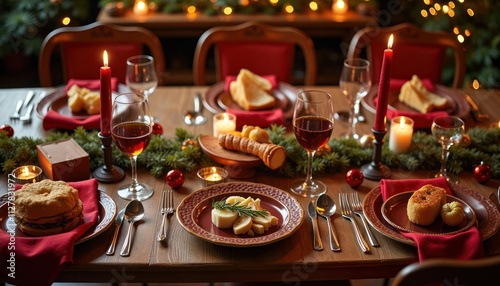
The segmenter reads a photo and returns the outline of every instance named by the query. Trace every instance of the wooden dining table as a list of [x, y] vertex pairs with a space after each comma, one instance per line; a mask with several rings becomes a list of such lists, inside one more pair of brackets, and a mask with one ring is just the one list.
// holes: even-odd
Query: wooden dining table
[[[105, 254], [113, 235], [114, 225], [93, 238], [74, 246], [74, 264], [66, 268], [57, 276], [56, 281], [65, 282], [216, 282], [242, 281], [257, 282], [277, 281], [292, 283], [308, 280], [331, 280], [385, 278], [393, 277], [402, 268], [418, 260], [417, 248], [395, 240], [376, 231], [375, 235], [380, 243], [380, 247], [371, 247], [371, 253], [363, 253], [358, 246], [350, 222], [340, 216], [339, 209], [332, 219], [341, 245], [341, 252], [332, 252], [328, 246], [328, 231], [325, 219], [318, 217], [320, 232], [325, 248], [321, 251], [314, 251], [312, 243], [312, 224], [305, 211], [303, 221], [292, 235], [270, 244], [254, 247], [231, 247], [212, 243], [191, 234], [182, 227], [175, 214], [168, 217], [167, 242], [161, 243], [155, 239], [161, 223], [160, 198], [166, 180], [150, 175], [149, 170], [139, 168], [139, 181], [153, 187], [155, 191], [152, 197], [144, 201], [145, 215], [141, 222], [137, 224], [130, 257], [121, 257], [118, 252], [111, 257]], [[163, 127], [165, 138], [174, 138], [175, 128], [182, 128], [195, 135], [212, 135], [212, 114], [205, 109], [204, 114], [209, 118], [206, 124], [198, 126], [189, 126], [184, 123], [184, 112], [193, 109], [193, 96], [197, 91], [204, 95], [210, 87], [206, 86], [185, 86], [165, 87], [161, 86], [150, 97], [151, 112]], [[48, 94], [56, 89], [23, 88], [0, 90], [0, 123], [13, 126], [16, 137], [30, 136], [36, 138], [46, 138], [51, 131], [43, 130], [41, 117], [35, 114], [30, 124], [9, 120], [18, 99], [23, 99], [29, 90], [36, 91], [35, 102], [39, 100], [43, 90]], [[467, 90], [484, 112], [490, 115], [489, 121], [477, 122], [467, 115], [465, 119], [466, 129], [477, 126], [490, 128], [499, 121], [500, 92], [485, 90]], [[353, 189], [345, 182], [345, 171], [333, 174], [319, 174], [314, 177], [321, 180], [329, 187], [327, 193], [337, 199], [340, 192], [357, 193], [362, 198], [379, 185], [379, 181], [365, 179], [359, 188]], [[295, 179], [278, 176], [273, 172], [262, 168], [253, 177], [244, 180], [230, 179], [230, 181], [243, 181], [264, 184], [280, 189], [295, 197], [304, 210], [311, 199], [295, 196], [289, 189], [291, 181]], [[460, 176], [460, 184], [488, 198], [495, 199], [500, 180], [494, 178], [483, 184], [476, 181], [471, 172], [462, 172]], [[182, 187], [174, 191], [174, 205], [178, 206], [183, 199], [201, 189], [195, 170], [184, 173], [185, 181]], [[117, 188], [131, 182], [130, 170], [126, 170], [125, 180], [115, 183], [99, 183], [99, 189], [107, 194], [115, 201], [117, 210], [124, 208], [128, 202], [117, 195]], [[348, 110], [348, 102], [341, 94], [337, 86], [300, 87], [325, 90], [333, 94], [335, 111]], [[500, 255], [500, 232], [483, 241], [485, 256]], [[392, 169], [391, 179], [425, 178], [428, 171], [422, 170], [409, 172], [402, 169]], [[367, 110], [361, 109], [368, 121], [357, 125], [361, 133], [370, 134], [374, 115]], [[346, 131], [347, 123], [335, 122], [333, 138]], [[3, 174], [0, 183], [0, 195], [7, 193], [7, 175]], [[119, 251], [125, 238], [127, 221], [125, 222], [116, 246]]]

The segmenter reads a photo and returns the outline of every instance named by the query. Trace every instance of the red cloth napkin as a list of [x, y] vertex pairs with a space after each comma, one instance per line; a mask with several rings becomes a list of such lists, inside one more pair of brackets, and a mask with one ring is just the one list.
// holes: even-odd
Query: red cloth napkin
[[[456, 234], [448, 235], [433, 235], [399, 232], [407, 237], [412, 239], [416, 242], [420, 262], [426, 259], [435, 258], [474, 259], [483, 257], [483, 252], [482, 243], [479, 232], [476, 226], [473, 226], [467, 230]], [[380, 182], [382, 196], [384, 201], [394, 195], [403, 192], [416, 190], [426, 184], [430, 184], [444, 188], [449, 195], [453, 194], [445, 178], [440, 176], [439, 178], [427, 179], [392, 180], [382, 179]]]
[[[241, 130], [244, 125], [258, 126], [262, 128], [268, 127], [273, 124], [280, 125], [285, 125], [283, 110], [279, 109], [256, 111], [250, 111], [234, 109], [227, 108], [226, 112], [236, 115], [236, 130]], [[278, 88], [278, 82], [276, 76], [272, 75], [265, 75], [261, 77], [263, 77], [270, 81], [272, 85], [273, 89]], [[225, 79], [225, 91], [229, 91], [229, 86], [232, 81], [236, 80], [236, 76], [227, 76]]]
[[[20, 286], [25, 285], [51, 285], [60, 271], [73, 263], [74, 242], [80, 237], [96, 223], [98, 218], [98, 182], [95, 178], [90, 180], [67, 183], [79, 191], [79, 197], [83, 205], [83, 222], [74, 229], [68, 232], [60, 234], [42, 237], [12, 236], [4, 231], [0, 231], [0, 253], [1, 261], [0, 272], [2, 276], [0, 280]], [[14, 257], [14, 263], [7, 261], [12, 257]], [[8, 224], [14, 227], [14, 222]], [[10, 265], [14, 268], [9, 269]]]
[[[425, 113], [426, 114], [415, 111], [407, 111], [395, 110], [388, 107], [386, 115], [389, 121], [390, 120], [395, 117], [400, 116], [405, 116], [410, 118], [414, 120], [414, 129], [426, 129], [430, 128], [435, 118], [443, 116], [448, 116], [448, 113], [444, 111], [437, 111]], [[390, 84], [390, 91], [395, 92], [399, 92], [403, 84], [409, 80], [397, 79], [391, 79]], [[421, 79], [424, 86], [431, 92], [435, 91], [435, 85], [428, 79]], [[378, 97], [375, 97], [374, 100], [376, 106]]]
[[[42, 123], [45, 130], [55, 129], [53, 128], [61, 129], [72, 130], [82, 125], [85, 129], [100, 129], [100, 114], [91, 115], [85, 118], [76, 118], [63, 115], [57, 112], [52, 109], [50, 109], [44, 117]], [[100, 80], [86, 80], [70, 79], [66, 85], [64, 91], [64, 95], [72, 85], [75, 84], [82, 88], [84, 87], [90, 90], [100, 90]], [[117, 91], [118, 79], [113, 77], [111, 80], [112, 91]]]

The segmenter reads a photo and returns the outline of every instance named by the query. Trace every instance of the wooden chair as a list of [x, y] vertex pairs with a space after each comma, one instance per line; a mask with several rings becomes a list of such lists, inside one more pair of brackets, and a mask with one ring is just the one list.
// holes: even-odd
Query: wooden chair
[[436, 259], [430, 259], [426, 261], [414, 263], [403, 268], [391, 281], [391, 286], [419, 286], [431, 284], [434, 285], [490, 285], [492, 281], [498, 280], [498, 273], [500, 273], [500, 256], [494, 256], [480, 259], [470, 260]]
[[165, 61], [163, 48], [158, 37], [149, 30], [138, 27], [125, 27], [95, 22], [88, 25], [77, 27], [65, 27], [56, 29], [47, 35], [42, 44], [39, 57], [39, 78], [41, 87], [48, 87], [54, 85], [51, 73], [52, 67], [53, 54], [60, 52], [62, 67], [61, 71], [64, 83], [69, 79], [99, 79], [99, 71], [103, 63], [103, 51], [107, 50], [109, 61], [113, 77], [117, 77], [120, 83], [125, 83], [126, 59], [131, 56], [149, 52], [154, 57], [160, 84], [165, 70]]
[[452, 34], [441, 32], [434, 32], [426, 31], [412, 24], [406, 23], [384, 28], [370, 26], [360, 30], [352, 37], [348, 51], [347, 58], [360, 57], [361, 53], [366, 49], [366, 56], [371, 63], [372, 71], [372, 79], [375, 84], [379, 82], [380, 73], [383, 55], [383, 50], [387, 48], [388, 40], [391, 34], [394, 34], [394, 43], [393, 47], [394, 53], [393, 64], [391, 72], [391, 77], [401, 79], [411, 79], [412, 75], [416, 74], [421, 78], [426, 78], [436, 83], [442, 83], [442, 74], [445, 63], [447, 50], [451, 49], [453, 52], [453, 58], [455, 67], [452, 87], [457, 88], [462, 87], [465, 74], [465, 60], [464, 49], [462, 46]]
[[215, 67], [216, 81], [221, 81], [228, 75], [237, 75], [241, 68], [246, 68], [257, 74], [264, 75], [274, 74], [279, 81], [290, 83], [292, 77], [295, 47], [299, 47], [303, 54], [305, 64], [304, 85], [315, 85], [317, 71], [316, 54], [313, 42], [310, 37], [300, 30], [289, 27], [277, 27], [255, 22], [247, 22], [236, 26], [222, 26], [214, 27], [204, 32], [199, 39], [196, 46], [193, 63], [193, 77], [196, 85], [207, 85], [207, 80], [206, 76], [207, 70], [206, 64], [209, 51], [213, 46], [215, 57]]

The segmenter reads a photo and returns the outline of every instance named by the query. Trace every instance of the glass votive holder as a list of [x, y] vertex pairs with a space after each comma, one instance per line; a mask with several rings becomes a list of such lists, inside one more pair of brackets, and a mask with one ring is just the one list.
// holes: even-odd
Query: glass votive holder
[[410, 118], [405, 116], [397, 116], [392, 119], [390, 128], [389, 147], [390, 150], [397, 153], [404, 152], [410, 147], [412, 138], [413, 132], [414, 121]]
[[198, 179], [201, 186], [204, 187], [226, 182], [228, 175], [229, 172], [225, 169], [221, 167], [204, 167], [206, 168], [201, 168], [197, 173]]
[[217, 136], [221, 133], [226, 133], [231, 132], [236, 130], [236, 117], [234, 114], [228, 113], [219, 113], [214, 115], [213, 120], [213, 133], [214, 137], [219, 137]]
[[33, 165], [27, 165], [25, 166], [21, 166], [13, 170], [12, 173], [13, 176], [16, 184], [22, 184], [33, 183], [38, 182], [42, 180], [42, 170], [40, 167]]

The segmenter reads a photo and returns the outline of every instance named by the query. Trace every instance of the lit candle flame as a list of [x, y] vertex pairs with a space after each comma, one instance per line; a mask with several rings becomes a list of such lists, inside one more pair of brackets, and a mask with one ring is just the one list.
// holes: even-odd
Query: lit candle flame
[[400, 125], [402, 128], [405, 124], [405, 117], [401, 117]]
[[105, 67], [108, 67], [108, 55], [106, 49], [103, 54], [103, 62]]
[[27, 166], [24, 166], [23, 170], [23, 174], [26, 175], [30, 174], [29, 173], [29, 170]]
[[393, 34], [391, 34], [388, 41], [388, 48], [390, 49], [392, 48], [394, 39]]

